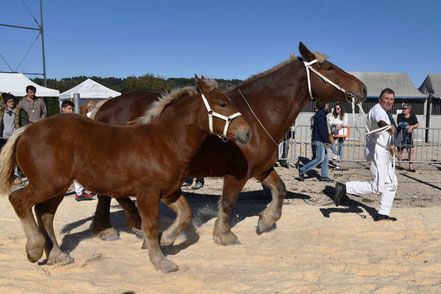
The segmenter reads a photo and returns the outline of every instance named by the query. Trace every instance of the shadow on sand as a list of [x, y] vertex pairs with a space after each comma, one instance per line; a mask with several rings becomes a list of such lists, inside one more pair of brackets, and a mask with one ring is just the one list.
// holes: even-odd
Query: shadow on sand
[[[320, 211], [324, 217], [329, 218], [331, 213], [353, 213], [358, 214], [362, 219], [367, 217], [363, 214], [365, 210], [373, 219], [377, 213], [376, 209], [356, 200], [350, 199], [348, 197], [344, 197], [341, 201], [339, 207], [327, 208], [320, 208]], [[326, 186], [322, 192], [332, 200], [333, 200], [335, 192], [335, 188], [331, 186]], [[353, 196], [362, 199], [364, 199], [358, 196]]]
[[[163, 247], [164, 254], [169, 255], [174, 255], [181, 251], [198, 242], [199, 236], [196, 229], [217, 216], [217, 205], [220, 195], [212, 195], [200, 194], [189, 192], [183, 192], [193, 212], [192, 224], [190, 225], [182, 232], [185, 236], [185, 241], [177, 245]], [[238, 200], [231, 214], [231, 219], [230, 223], [232, 228], [247, 217], [255, 216], [265, 209], [271, 200], [271, 193], [266, 190], [244, 192], [239, 195]], [[74, 250], [82, 240], [93, 238], [95, 237], [89, 228], [80, 232], [70, 233], [72, 231], [86, 223], [92, 221], [93, 217], [91, 216], [68, 224], [63, 227], [61, 233], [64, 234], [60, 248], [66, 252], [70, 252]], [[124, 232], [134, 234], [128, 226], [127, 226], [124, 213], [120, 206], [117, 204], [111, 207], [119, 210], [110, 213], [111, 222], [113, 227], [120, 232]], [[176, 216], [174, 212], [165, 205], [161, 203], [160, 208], [160, 231], [163, 231], [172, 224]], [[310, 197], [304, 194], [298, 194], [287, 191], [286, 199], [309, 199]], [[267, 231], [274, 229], [274, 226]]]

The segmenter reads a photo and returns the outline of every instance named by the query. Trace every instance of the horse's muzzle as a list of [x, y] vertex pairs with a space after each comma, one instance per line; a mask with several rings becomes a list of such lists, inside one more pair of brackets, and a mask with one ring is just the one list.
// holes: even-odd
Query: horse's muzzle
[[248, 143], [249, 143], [250, 140], [252, 135], [250, 130], [247, 128], [241, 128], [235, 131], [236, 140], [239, 144], [244, 145]]

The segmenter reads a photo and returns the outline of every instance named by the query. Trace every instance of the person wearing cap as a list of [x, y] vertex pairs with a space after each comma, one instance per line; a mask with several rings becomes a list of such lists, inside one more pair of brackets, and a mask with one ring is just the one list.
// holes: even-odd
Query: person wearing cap
[[0, 136], [1, 140], [0, 147], [1, 149], [3, 147], [7, 140], [12, 134], [13, 132], [21, 126], [19, 112], [20, 114], [20, 107], [16, 107], [16, 99], [14, 95], [7, 93], [0, 94], [5, 105], [0, 107]]
[[374, 217], [374, 221], [397, 221], [397, 218], [389, 216], [398, 186], [398, 181], [393, 167], [389, 159], [390, 147], [390, 137], [395, 133], [395, 129], [387, 113], [391, 111], [395, 98], [395, 93], [391, 88], [386, 88], [381, 91], [379, 99], [379, 103], [372, 107], [367, 116], [369, 123], [366, 127], [366, 132], [374, 131], [383, 127], [389, 126], [390, 129], [379, 132], [373, 132], [366, 135], [366, 146], [365, 151], [366, 159], [370, 165], [371, 181], [349, 181], [344, 184], [337, 182], [335, 187], [334, 202], [337, 207], [343, 198], [347, 196], [346, 193], [356, 195], [375, 194], [381, 197], [378, 213]]
[[402, 170], [403, 169], [401, 160], [404, 147], [407, 150], [409, 162], [409, 172], [415, 172], [415, 169], [413, 168], [414, 152], [414, 148], [412, 135], [414, 130], [419, 127], [419, 123], [417, 118], [415, 114], [411, 113], [411, 105], [403, 102], [402, 107], [402, 113], [398, 114], [397, 118], [398, 126], [398, 130], [400, 130], [403, 135], [400, 137], [402, 138], [401, 142], [397, 142], [397, 148], [398, 152], [397, 156], [399, 161], [399, 165], [398, 169]]

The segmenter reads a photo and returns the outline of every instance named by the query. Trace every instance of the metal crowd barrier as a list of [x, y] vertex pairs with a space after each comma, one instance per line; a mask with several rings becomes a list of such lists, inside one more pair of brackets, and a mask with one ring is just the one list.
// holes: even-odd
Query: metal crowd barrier
[[[294, 166], [300, 157], [312, 159], [311, 136], [311, 131], [310, 126], [303, 125], [299, 125], [287, 135], [284, 141], [279, 146], [279, 162], [286, 162], [286, 167]], [[414, 160], [411, 162], [425, 164], [441, 164], [441, 129], [437, 128], [418, 128], [413, 131]], [[365, 151], [366, 129], [363, 127], [350, 127], [349, 133], [349, 137], [345, 139], [343, 146], [343, 162], [365, 162]], [[408, 154], [406, 147], [411, 147], [404, 144], [403, 149], [401, 162], [407, 162], [409, 161]], [[330, 159], [333, 154], [331, 150]], [[399, 144], [396, 141], [395, 145]], [[337, 148], [337, 139], [336, 146]]]

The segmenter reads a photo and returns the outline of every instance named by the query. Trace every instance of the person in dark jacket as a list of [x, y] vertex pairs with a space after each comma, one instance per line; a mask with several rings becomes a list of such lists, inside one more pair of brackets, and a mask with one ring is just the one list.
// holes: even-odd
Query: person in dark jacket
[[305, 166], [301, 167], [299, 163], [298, 168], [300, 182], [304, 180], [304, 175], [310, 170], [320, 164], [321, 164], [321, 172], [320, 181], [325, 181], [330, 182], [334, 181], [328, 177], [328, 173], [329, 151], [330, 145], [328, 128], [326, 115], [327, 115], [328, 102], [317, 102], [316, 106], [318, 110], [314, 116], [314, 120], [312, 132], [312, 144], [316, 146], [316, 150], [317, 154], [315, 159], [309, 162]]

